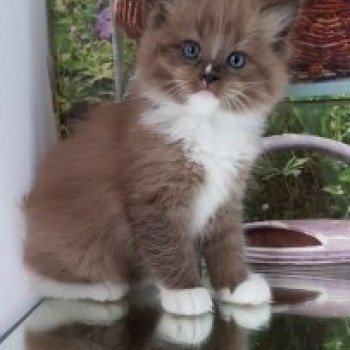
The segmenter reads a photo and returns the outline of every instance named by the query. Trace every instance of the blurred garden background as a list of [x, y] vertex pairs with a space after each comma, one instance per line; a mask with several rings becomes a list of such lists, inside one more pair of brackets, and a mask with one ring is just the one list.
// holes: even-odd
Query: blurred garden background
[[[122, 81], [117, 83], [124, 87], [132, 69], [135, 58], [135, 43], [119, 34], [117, 38], [121, 48], [122, 71], [116, 74], [113, 56], [117, 55], [114, 43], [117, 37], [113, 33], [111, 14], [108, 0], [48, 0], [51, 20], [52, 49], [55, 65], [55, 107], [62, 137], [68, 137], [73, 123], [89, 105], [104, 99], [114, 99], [116, 88], [115, 76], [119, 76]], [[289, 151], [261, 157], [255, 168], [249, 187], [246, 200], [245, 221], [278, 219], [319, 218], [350, 218], [350, 166], [312, 152], [296, 151]], [[335, 92], [332, 96], [297, 98], [290, 98], [282, 103], [270, 116], [267, 135], [287, 133], [302, 133], [322, 136], [350, 144], [350, 95], [339, 95]]]
[[[55, 108], [61, 129], [62, 138], [68, 136], [70, 127], [69, 123], [74, 121], [88, 106], [105, 99], [114, 99], [116, 88], [115, 78], [116, 74], [114, 60], [115, 55], [120, 53], [114, 51], [112, 18], [108, 0], [48, 0], [49, 16], [51, 24], [52, 53], [54, 60]], [[119, 84], [123, 87], [135, 60], [135, 43], [122, 35], [118, 39], [123, 47], [120, 51], [123, 71], [118, 74], [123, 81]]]

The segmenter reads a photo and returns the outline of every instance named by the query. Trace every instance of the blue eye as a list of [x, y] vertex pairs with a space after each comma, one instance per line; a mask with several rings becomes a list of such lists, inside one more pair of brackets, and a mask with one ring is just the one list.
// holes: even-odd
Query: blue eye
[[237, 52], [232, 52], [228, 57], [227, 62], [230, 67], [236, 69], [240, 69], [244, 67], [246, 63], [246, 55], [244, 52], [236, 51]]
[[201, 48], [199, 43], [192, 41], [185, 41], [182, 47], [182, 51], [183, 55], [186, 59], [194, 60], [198, 58], [201, 51]]

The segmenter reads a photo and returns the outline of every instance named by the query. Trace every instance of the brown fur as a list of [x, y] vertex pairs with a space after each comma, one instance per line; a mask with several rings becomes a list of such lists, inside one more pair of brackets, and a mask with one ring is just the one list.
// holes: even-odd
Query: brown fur
[[208, 224], [203, 247], [203, 253], [206, 259], [208, 271], [212, 286], [216, 290], [229, 287], [232, 291], [236, 286], [247, 278], [248, 271], [248, 267], [245, 262], [244, 242], [241, 225], [241, 208], [236, 206], [240, 203], [233, 202], [221, 208], [220, 208], [214, 219]]
[[92, 282], [130, 280], [142, 266], [170, 287], [193, 287], [200, 284], [191, 240], [186, 231], [191, 195], [201, 181], [201, 169], [185, 160], [178, 144], [165, 147], [160, 137], [139, 126], [135, 120], [138, 111], [126, 101], [118, 106], [101, 107], [87, 124], [77, 134], [54, 151], [40, 169], [32, 191], [26, 200], [27, 228], [28, 232], [26, 244], [26, 262], [40, 274], [65, 282]]
[[[213, 63], [214, 71], [220, 78], [211, 88], [221, 98], [222, 108], [230, 110], [239, 110], [253, 108], [260, 104], [271, 106], [282, 98], [287, 79], [285, 67], [289, 57], [287, 28], [289, 29], [299, 4], [298, 0], [238, 0], [234, 1], [224, 0], [213, 1], [209, 0], [180, 0], [176, 1], [158, 1], [159, 5], [151, 15], [145, 33], [141, 39], [141, 43], [138, 58], [139, 65], [137, 71], [144, 90], [167, 84], [164, 89], [174, 100], [183, 101], [190, 92], [200, 90], [200, 81], [198, 77], [208, 64]], [[183, 41], [189, 39], [197, 41], [202, 45], [202, 53], [199, 59], [190, 63], [182, 57], [180, 48]], [[230, 53], [237, 50], [246, 52], [248, 57], [245, 69], [237, 71], [229, 67], [226, 63], [227, 58]], [[185, 82], [185, 87], [177, 89], [177, 83], [168, 83], [176, 79]], [[244, 96], [232, 93], [232, 90], [239, 90]], [[277, 18], [284, 18], [282, 28]]]
[[[204, 181], [203, 167], [186, 158], [180, 142], [170, 143], [161, 135], [143, 126], [138, 121], [142, 113], [153, 108], [142, 96], [146, 91], [158, 89], [175, 100], [183, 101], [188, 94], [198, 91], [200, 71], [211, 61], [220, 78], [211, 88], [219, 98], [224, 109], [235, 110], [256, 108], [261, 104], [270, 108], [280, 99], [287, 81], [285, 66], [287, 55], [281, 44], [280, 27], [271, 32], [273, 14], [278, 15], [294, 1], [280, 1], [284, 6], [271, 6], [272, 2], [253, 0], [194, 0], [162, 1], [158, 0], [150, 14], [148, 24], [140, 43], [137, 79], [129, 97], [117, 106], [113, 104], [96, 109], [89, 121], [71, 138], [54, 150], [40, 167], [32, 189], [25, 200], [25, 211], [28, 231], [25, 248], [25, 261], [32, 271], [58, 281], [83, 283], [134, 281], [146, 273], [169, 288], [193, 288], [201, 285], [193, 242], [189, 232], [190, 210], [194, 195]], [[247, 268], [244, 262], [243, 240], [240, 225], [240, 198], [233, 198], [234, 203], [228, 203], [219, 210], [205, 229], [204, 246], [211, 278], [215, 287], [233, 287], [246, 277]], [[202, 41], [203, 57], [195, 64], [185, 62], [179, 53], [181, 42], [187, 38]], [[223, 63], [230, 52], [238, 49], [247, 51], [249, 58], [246, 69], [235, 73]], [[185, 80], [185, 87], [173, 89], [173, 85], [164, 86], [175, 79]], [[247, 164], [242, 170], [242, 189], [251, 164]], [[232, 91], [232, 87], [241, 91], [246, 98], [241, 98]], [[219, 42], [216, 53], [211, 49]], [[246, 83], [256, 83], [253, 88]]]

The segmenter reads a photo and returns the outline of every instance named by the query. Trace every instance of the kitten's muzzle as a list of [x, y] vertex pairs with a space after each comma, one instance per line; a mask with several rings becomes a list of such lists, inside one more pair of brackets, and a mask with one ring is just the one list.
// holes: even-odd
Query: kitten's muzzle
[[200, 75], [201, 80], [201, 83], [207, 88], [213, 83], [219, 80], [219, 75], [213, 72], [205, 72]]

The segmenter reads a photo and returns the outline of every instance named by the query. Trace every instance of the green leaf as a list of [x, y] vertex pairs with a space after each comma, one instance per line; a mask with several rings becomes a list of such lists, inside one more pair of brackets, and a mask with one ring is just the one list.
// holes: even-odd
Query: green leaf
[[340, 173], [339, 177], [339, 180], [342, 182], [350, 183], [350, 168], [344, 170]]
[[324, 191], [332, 195], [336, 196], [340, 196], [344, 195], [344, 192], [341, 186], [342, 185], [331, 185], [324, 188]]
[[287, 177], [290, 176], [299, 177], [302, 172], [302, 170], [304, 166], [309, 160], [309, 158], [298, 158], [294, 156], [285, 164], [285, 165], [282, 171], [283, 175]]

